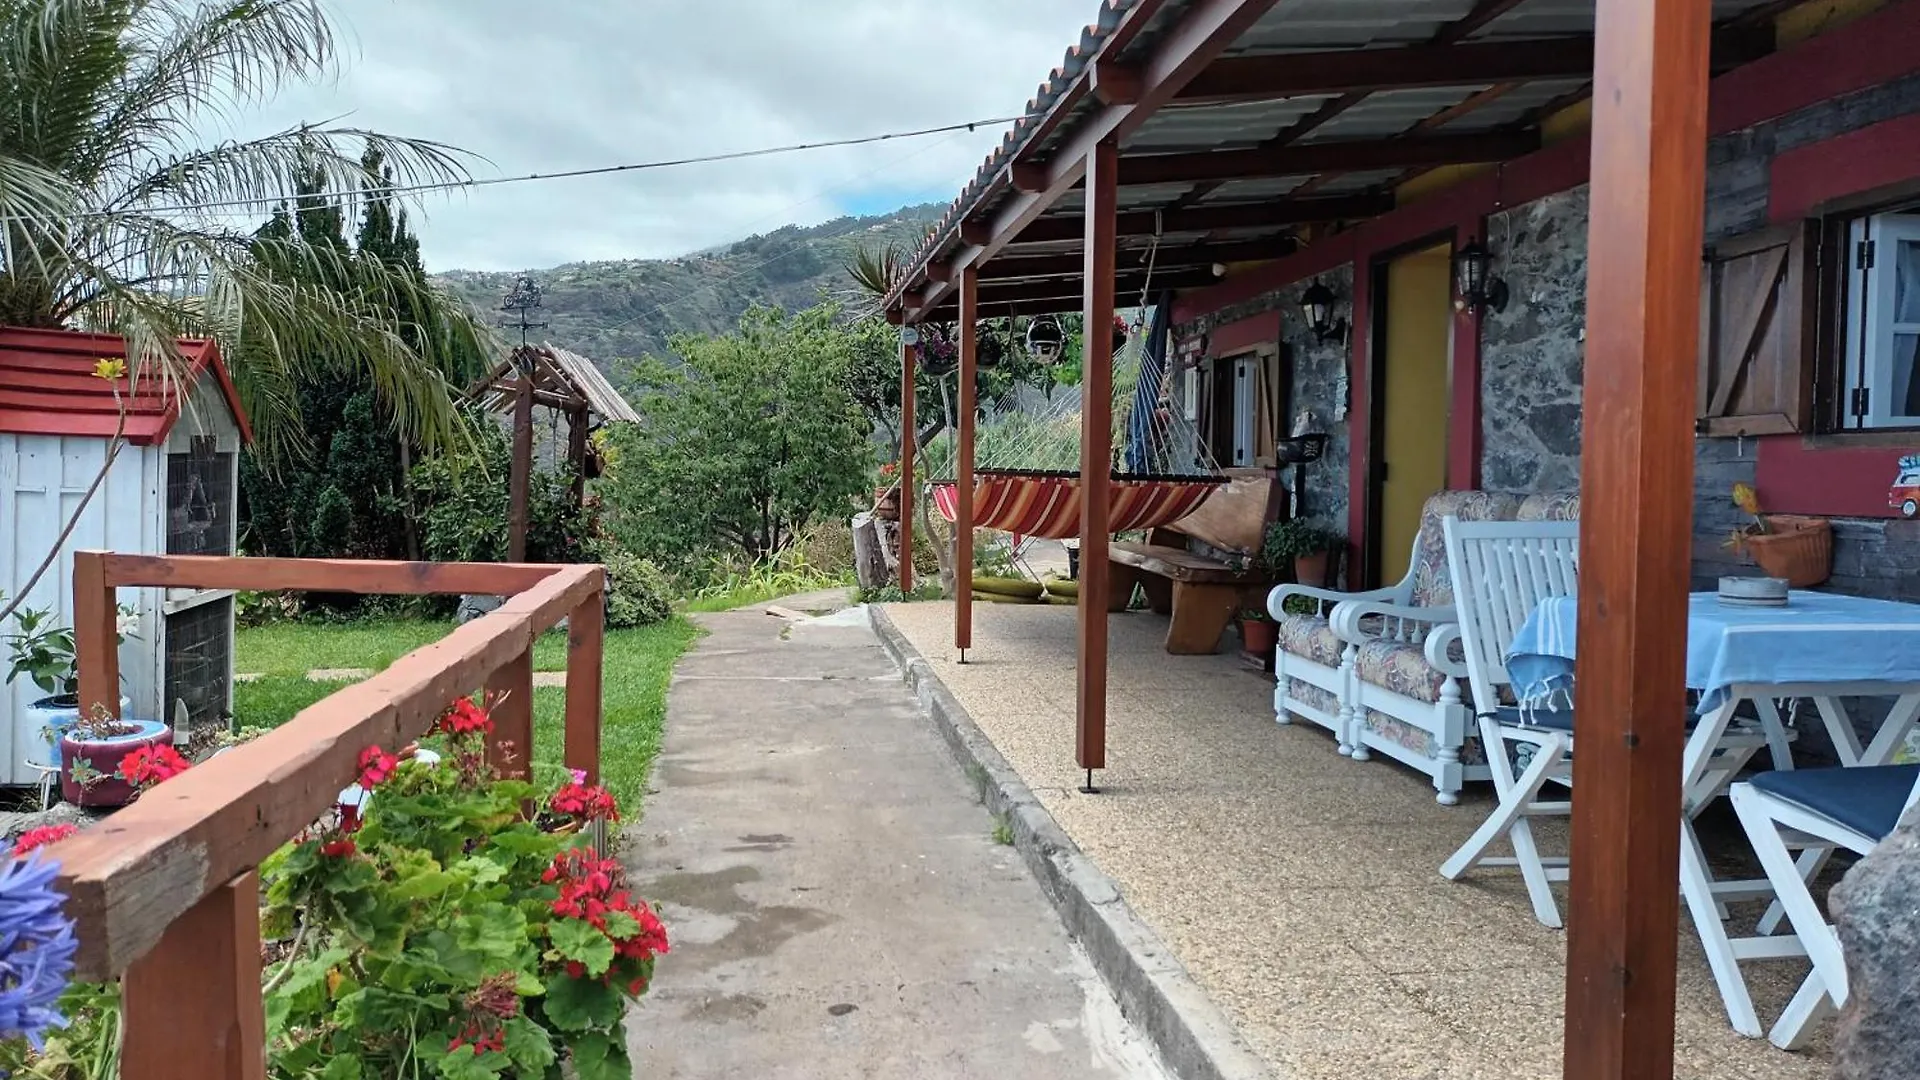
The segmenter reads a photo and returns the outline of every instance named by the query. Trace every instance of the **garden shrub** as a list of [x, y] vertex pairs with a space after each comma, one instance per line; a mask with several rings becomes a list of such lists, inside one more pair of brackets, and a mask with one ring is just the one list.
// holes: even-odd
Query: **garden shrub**
[[589, 558], [605, 566], [608, 580], [606, 623], [611, 628], [622, 629], [653, 625], [672, 617], [676, 586], [657, 565], [604, 540], [598, 540], [589, 546]]
[[[417, 464], [411, 474], [415, 494], [423, 508], [423, 556], [432, 561], [502, 562], [507, 556], [510, 503], [511, 446], [507, 433], [487, 416], [474, 416], [469, 423], [474, 447]], [[588, 529], [584, 514], [572, 504], [571, 477], [563, 471], [536, 468], [530, 478], [527, 559], [532, 562], [568, 563], [581, 561]]]

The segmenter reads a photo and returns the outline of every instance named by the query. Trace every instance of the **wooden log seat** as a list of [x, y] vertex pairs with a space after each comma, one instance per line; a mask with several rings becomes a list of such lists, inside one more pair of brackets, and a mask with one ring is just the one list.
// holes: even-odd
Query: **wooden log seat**
[[[1190, 515], [1150, 534], [1147, 543], [1117, 542], [1110, 545], [1110, 611], [1126, 611], [1136, 583], [1143, 588], [1152, 612], [1171, 616], [1165, 651], [1176, 656], [1216, 653], [1223, 633], [1239, 611], [1257, 602], [1274, 583], [1269, 573], [1252, 566], [1262, 544], [1267, 523], [1273, 521], [1286, 493], [1270, 472], [1262, 469], [1228, 469], [1230, 480]], [[1188, 541], [1198, 540], [1216, 551], [1241, 557], [1247, 568], [1238, 569], [1219, 558], [1189, 550]]]

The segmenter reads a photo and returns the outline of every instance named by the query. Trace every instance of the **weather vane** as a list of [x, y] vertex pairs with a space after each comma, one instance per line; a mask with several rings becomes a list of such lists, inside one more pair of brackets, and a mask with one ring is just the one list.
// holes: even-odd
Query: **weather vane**
[[542, 289], [530, 275], [520, 275], [501, 306], [501, 310], [511, 314], [502, 318], [499, 325], [508, 329], [518, 328], [521, 333], [523, 350], [529, 345], [528, 330], [547, 328], [550, 324], [545, 320], [535, 321], [534, 317], [542, 305]]

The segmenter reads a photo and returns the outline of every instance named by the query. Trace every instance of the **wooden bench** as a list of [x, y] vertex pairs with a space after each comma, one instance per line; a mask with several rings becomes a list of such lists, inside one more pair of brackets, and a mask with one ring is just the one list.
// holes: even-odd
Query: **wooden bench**
[[[1286, 493], [1273, 475], [1262, 469], [1227, 470], [1230, 480], [1186, 518], [1149, 534], [1148, 543], [1115, 543], [1110, 546], [1111, 611], [1125, 611], [1136, 584], [1142, 586], [1152, 611], [1171, 616], [1165, 648], [1169, 654], [1194, 655], [1215, 653], [1224, 631], [1240, 609], [1257, 602], [1273, 584], [1270, 574], [1250, 565], [1263, 543], [1266, 525], [1276, 517]], [[1214, 549], [1247, 558], [1248, 568], [1240, 571], [1218, 559], [1188, 550], [1187, 539], [1198, 539]]]

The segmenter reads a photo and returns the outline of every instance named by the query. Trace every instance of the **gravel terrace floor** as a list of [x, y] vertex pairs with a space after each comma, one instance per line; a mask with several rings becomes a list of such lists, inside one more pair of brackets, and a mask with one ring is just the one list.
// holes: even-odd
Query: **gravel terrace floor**
[[[968, 665], [954, 663], [950, 603], [890, 605], [885, 610], [1075, 842], [1106, 871], [1280, 1078], [1418, 1078], [1426, 1080], [1560, 1076], [1565, 936], [1534, 921], [1517, 873], [1495, 867], [1456, 884], [1441, 879], [1437, 868], [1483, 819], [1493, 803], [1490, 787], [1467, 792], [1457, 808], [1438, 806], [1428, 778], [1389, 761], [1353, 762], [1336, 756], [1330, 734], [1310, 724], [1278, 727], [1271, 711], [1272, 683], [1231, 655], [1175, 658], [1162, 651], [1165, 620], [1142, 612], [1112, 620], [1108, 767], [1098, 796], [1081, 795], [1073, 755], [1075, 611], [1066, 607], [978, 604]], [[1831, 1068], [1830, 1033], [1823, 1032], [1810, 1051], [1791, 1054], [1739, 1036], [1729, 1027], [1697, 939], [1683, 916], [1679, 971], [1678, 1078], [1824, 1078]], [[1771, 1024], [1807, 970], [1802, 960], [1747, 966], [1762, 1024]], [[1723, 871], [1744, 864], [1743, 840], [1723, 801], [1700, 820], [1704, 841]], [[1565, 852], [1564, 821], [1536, 823], [1544, 851]]]

